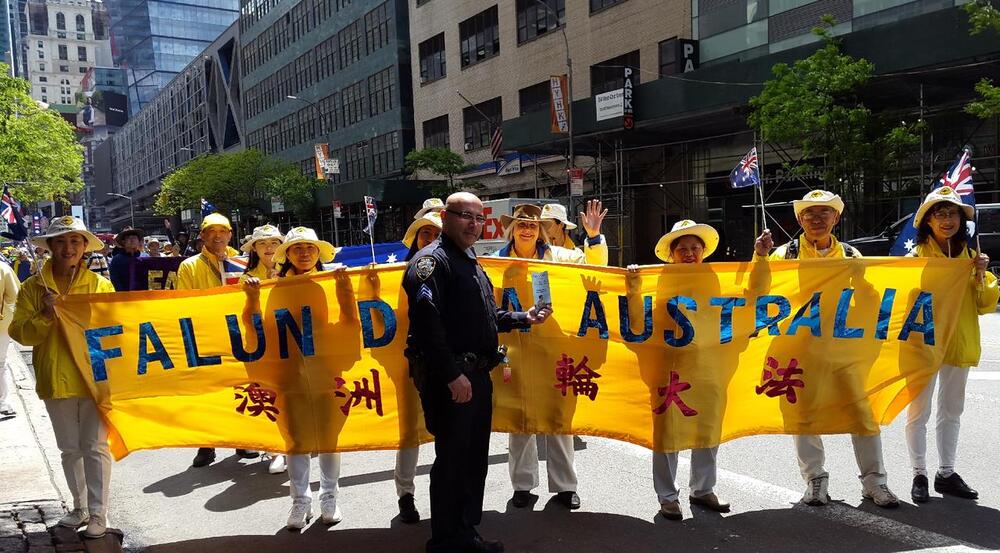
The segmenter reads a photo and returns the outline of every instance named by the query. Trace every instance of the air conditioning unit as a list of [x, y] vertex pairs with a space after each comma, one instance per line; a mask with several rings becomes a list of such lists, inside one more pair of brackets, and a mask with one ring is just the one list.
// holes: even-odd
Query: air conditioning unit
[[466, 142], [464, 147], [465, 149], [465, 151], [471, 151], [473, 148], [473, 144], [468, 142]]

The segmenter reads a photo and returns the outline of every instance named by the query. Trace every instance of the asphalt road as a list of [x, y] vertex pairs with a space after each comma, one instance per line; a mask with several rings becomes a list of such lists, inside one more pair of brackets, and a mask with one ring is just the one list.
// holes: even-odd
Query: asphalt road
[[[915, 507], [908, 498], [911, 479], [901, 420], [884, 429], [883, 441], [890, 486], [905, 503], [898, 510], [886, 511], [862, 501], [853, 453], [847, 436], [826, 437], [830, 490], [835, 503], [817, 509], [796, 504], [803, 489], [789, 436], [751, 437], [722, 445], [717, 493], [733, 503], [733, 512], [724, 516], [688, 506], [686, 498], [687, 461], [684, 453], [679, 477], [685, 521], [675, 523], [657, 516], [658, 506], [652, 487], [649, 451], [623, 443], [590, 437], [578, 442], [577, 462], [583, 508], [571, 513], [551, 502], [542, 472], [539, 499], [532, 509], [514, 509], [509, 503], [511, 491], [506, 466], [506, 435], [493, 435], [482, 535], [502, 539], [510, 552], [686, 551], [878, 551], [1000, 549], [1000, 483], [996, 477], [1000, 391], [1000, 312], [982, 318], [984, 357], [969, 382], [957, 470], [981, 493], [981, 501], [971, 502], [933, 495], [932, 502]], [[429, 520], [412, 527], [396, 521], [396, 499], [392, 477], [393, 452], [350, 453], [343, 456], [340, 503], [344, 522], [329, 528], [315, 520], [301, 535], [283, 529], [289, 506], [287, 476], [267, 474], [264, 463], [236, 459], [232, 450], [220, 450], [220, 461], [208, 468], [190, 469], [193, 450], [166, 450], [134, 453], [114, 467], [111, 524], [123, 528], [129, 550], [153, 553], [344, 551], [401, 553], [421, 551], [430, 531]], [[429, 516], [428, 477], [433, 449], [423, 446], [417, 480], [417, 507], [425, 517]], [[933, 430], [929, 431], [929, 466], [937, 462]], [[314, 460], [314, 490], [318, 487]]]

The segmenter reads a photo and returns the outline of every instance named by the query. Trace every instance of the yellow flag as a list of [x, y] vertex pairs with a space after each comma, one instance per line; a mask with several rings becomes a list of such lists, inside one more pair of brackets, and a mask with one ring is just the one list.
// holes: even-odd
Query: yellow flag
[[[941, 362], [956, 323], [970, 269], [967, 262], [915, 257], [651, 266], [632, 274], [621, 269], [499, 259], [481, 260], [495, 286], [497, 304], [506, 309], [528, 309], [532, 302], [531, 272], [548, 271], [555, 314], [545, 324], [500, 336], [509, 349], [510, 371], [494, 370], [494, 430], [508, 432], [570, 433], [605, 436], [664, 451], [713, 446], [734, 438], [761, 433], [876, 433], [880, 424], [888, 424], [922, 389]], [[111, 430], [113, 453], [119, 458], [134, 450], [163, 447], [219, 446], [294, 453], [405, 448], [430, 440], [403, 353], [408, 324], [402, 264], [267, 281], [261, 286], [260, 313], [246, 312], [246, 294], [237, 286], [198, 291], [173, 291], [64, 297], [59, 304], [60, 326]]]

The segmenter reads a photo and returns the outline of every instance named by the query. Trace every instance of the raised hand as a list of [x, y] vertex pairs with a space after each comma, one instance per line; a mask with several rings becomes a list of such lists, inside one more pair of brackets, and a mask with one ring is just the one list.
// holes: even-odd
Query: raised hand
[[579, 220], [591, 239], [601, 234], [601, 227], [604, 219], [608, 212], [607, 208], [602, 210], [602, 202], [599, 200], [589, 200], [586, 206], [585, 213], [579, 213]]

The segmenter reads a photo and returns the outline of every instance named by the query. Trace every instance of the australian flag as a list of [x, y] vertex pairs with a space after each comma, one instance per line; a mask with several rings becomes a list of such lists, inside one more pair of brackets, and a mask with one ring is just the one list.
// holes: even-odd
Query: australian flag
[[217, 211], [216, 207], [211, 203], [204, 198], [201, 198], [201, 214], [203, 217], [211, 214]]
[[754, 146], [742, 159], [738, 165], [733, 169], [730, 175], [730, 181], [733, 188], [742, 188], [752, 186], [760, 186], [761, 183], [758, 164], [758, 154]]
[[[952, 187], [966, 205], [975, 206], [975, 202], [972, 176], [971, 153], [969, 149], [965, 148], [933, 188], [944, 186]], [[898, 236], [890, 251], [890, 255], [897, 256], [904, 256], [916, 249], [917, 231], [912, 224], [912, 220], [915, 214], [911, 214], [901, 223], [902, 227]], [[974, 233], [970, 232], [970, 239]]]
[[20, 205], [14, 200], [10, 194], [7, 186], [5, 185], [2, 192], [2, 199], [0, 199], [0, 215], [7, 226], [7, 231], [0, 233], [0, 235], [11, 240], [19, 242], [26, 240], [28, 236], [28, 232], [23, 220], [21, 213]]
[[373, 233], [374, 226], [377, 216], [377, 211], [374, 198], [370, 196], [364, 196], [365, 205], [368, 224], [364, 230], [365, 233], [372, 235]]

